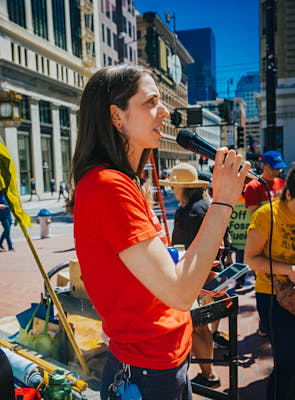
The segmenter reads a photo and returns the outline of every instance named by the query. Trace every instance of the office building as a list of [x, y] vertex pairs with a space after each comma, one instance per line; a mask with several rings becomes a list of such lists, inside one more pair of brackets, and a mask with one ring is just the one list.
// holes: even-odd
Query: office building
[[[284, 159], [290, 168], [295, 159], [294, 133], [295, 129], [295, 50], [294, 43], [295, 21], [295, 4], [293, 0], [277, 0], [275, 4], [275, 56], [277, 73], [276, 96], [276, 144], [277, 150], [281, 151]], [[260, 59], [261, 81], [260, 93], [257, 98], [259, 113], [261, 124], [260, 126], [262, 134], [262, 147], [266, 142], [265, 138], [267, 122], [266, 117], [266, 1], [260, 0]]]
[[202, 29], [196, 29], [179, 31], [177, 32], [178, 38], [195, 60], [194, 64], [189, 64], [185, 69], [185, 73], [188, 78], [188, 98], [189, 104], [194, 104], [199, 101], [208, 101], [215, 100], [217, 95], [216, 88], [216, 60], [215, 37], [211, 28], [206, 28]]
[[[188, 108], [187, 95], [187, 85], [185, 77], [182, 72], [186, 65], [193, 62], [193, 59], [186, 49], [175, 37], [175, 36], [157, 14], [153, 12], [146, 13], [137, 15], [137, 34], [138, 62], [148, 64], [157, 77], [161, 93], [161, 100], [171, 113], [177, 108]], [[182, 161], [196, 160], [196, 156], [180, 147], [175, 140], [179, 130], [172, 124], [170, 119], [166, 118], [163, 122], [163, 130], [164, 136], [158, 150], [157, 160], [160, 170], [167, 169], [173, 167], [177, 162]], [[181, 111], [184, 125], [186, 122], [185, 111]]]
[[[101, 32], [100, 39], [100, 63], [105, 66], [115, 64], [119, 62], [124, 62], [136, 64], [137, 60], [136, 26], [136, 12], [134, 6], [134, 0], [97, 0], [99, 5], [98, 10], [98, 15]], [[119, 61], [119, 49], [121, 45], [123, 48], [123, 57]], [[118, 25], [118, 19], [122, 23]]]
[[245, 101], [246, 105], [246, 136], [248, 144], [252, 143], [252, 146], [256, 153], [261, 153], [261, 142], [260, 125], [259, 116], [256, 98], [257, 95], [260, 91], [260, 76], [259, 72], [250, 72], [246, 75], [242, 76], [237, 84], [237, 88], [235, 92], [236, 96], [241, 98]]
[[82, 7], [79, 0], [0, 0], [0, 96], [4, 97], [10, 93], [16, 92], [22, 96], [22, 122], [13, 124], [0, 123], [1, 130], [0, 139], [7, 147], [16, 165], [20, 194], [27, 195], [30, 191], [30, 180], [34, 177], [37, 191], [41, 196], [50, 190], [49, 180], [55, 179], [56, 187], [62, 182], [68, 182], [69, 167], [77, 136], [77, 114], [79, 99], [84, 84], [95, 69], [101, 66], [100, 57], [100, 31], [98, 23], [98, 2], [84, 1]]

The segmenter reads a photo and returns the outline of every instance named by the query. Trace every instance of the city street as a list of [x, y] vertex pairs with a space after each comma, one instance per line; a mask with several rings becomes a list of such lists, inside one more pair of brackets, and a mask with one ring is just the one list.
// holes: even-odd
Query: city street
[[[256, 310], [254, 290], [254, 274], [249, 273], [246, 286], [237, 293], [231, 290], [231, 295], [239, 294], [238, 338], [239, 354], [239, 385], [240, 400], [254, 400], [263, 399], [266, 387], [266, 381], [272, 367], [272, 361], [270, 347], [268, 339], [259, 337], [256, 333], [258, 325], [258, 318]], [[44, 290], [41, 275], [21, 231], [18, 226], [13, 226], [11, 231], [16, 252], [5, 252], [0, 254], [1, 275], [0, 286], [1, 299], [0, 308], [0, 330], [3, 325], [10, 328], [10, 333], [14, 333], [18, 329], [13, 317], [18, 313], [30, 307], [31, 302], [38, 302]], [[72, 218], [65, 214], [63, 207], [63, 201], [58, 202], [56, 198], [41, 201], [35, 200], [31, 202], [23, 201], [23, 207], [32, 217], [34, 229], [29, 231], [35, 246], [47, 272], [57, 264], [76, 258], [74, 247]], [[40, 230], [35, 217], [42, 208], [46, 208], [53, 214], [50, 228], [52, 237], [45, 239], [40, 239]], [[214, 367], [221, 379], [222, 386], [219, 390], [225, 390], [229, 383], [229, 371], [222, 361], [225, 353], [221, 350], [216, 350], [215, 357], [221, 361]], [[170, 233], [173, 228], [173, 216], [178, 203], [169, 189], [164, 199]], [[199, 372], [199, 364], [192, 364], [189, 371], [192, 378]], [[227, 319], [223, 319], [220, 324], [219, 330], [228, 332]], [[200, 399], [203, 397], [195, 396], [194, 399]]]

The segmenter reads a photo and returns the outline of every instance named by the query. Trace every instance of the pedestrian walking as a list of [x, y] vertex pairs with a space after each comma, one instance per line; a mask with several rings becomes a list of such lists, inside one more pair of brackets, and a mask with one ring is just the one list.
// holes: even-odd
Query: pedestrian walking
[[34, 194], [35, 195], [37, 196], [39, 200], [41, 200], [39, 195], [38, 194], [36, 190], [36, 185], [35, 180], [36, 179], [32, 178], [30, 180], [30, 187], [31, 195], [29, 201], [31, 201]]
[[64, 194], [64, 185], [62, 181], [59, 186], [59, 191], [58, 202], [60, 199], [62, 195], [65, 200], [66, 198], [66, 196]]
[[51, 196], [53, 196], [55, 189], [55, 181], [53, 177], [50, 181], [50, 186]]
[[3, 227], [3, 231], [0, 240], [0, 251], [5, 251], [5, 249], [3, 245], [4, 244], [4, 240], [6, 240], [8, 246], [8, 250], [10, 251], [14, 251], [10, 233], [11, 229], [12, 222], [12, 218], [10, 210], [7, 202], [4, 196], [2, 191], [0, 191], [0, 221]]
[[106, 400], [109, 396], [108, 392], [116, 390], [116, 385], [112, 385], [118, 372], [122, 371], [139, 390], [143, 400], [192, 400], [191, 386], [187, 374], [191, 344], [192, 328], [190, 309], [207, 278], [220, 244], [232, 210], [241, 192], [250, 164], [246, 162], [240, 171], [242, 156], [225, 148], [217, 150], [213, 177], [214, 197], [197, 236], [176, 266], [162, 240], [163, 228], [151, 210], [146, 200], [142, 172], [151, 150], [158, 148], [162, 137], [163, 120], [170, 114], [161, 102], [160, 92], [153, 74], [148, 70], [136, 65], [116, 65], [98, 70], [89, 80], [81, 96], [79, 130], [75, 152], [72, 162], [71, 183], [74, 190], [67, 207], [68, 211], [73, 211], [75, 244], [84, 283], [91, 301], [102, 319], [104, 332], [110, 338], [109, 349], [101, 379], [101, 399]]

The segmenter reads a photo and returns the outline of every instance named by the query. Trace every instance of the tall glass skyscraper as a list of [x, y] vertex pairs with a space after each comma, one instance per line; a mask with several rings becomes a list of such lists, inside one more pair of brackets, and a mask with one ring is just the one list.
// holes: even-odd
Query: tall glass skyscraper
[[260, 92], [260, 72], [250, 72], [246, 75], [241, 77], [237, 84], [237, 88], [235, 92], [236, 97], [241, 97], [246, 103], [246, 118], [249, 119], [258, 118], [258, 110], [256, 101], [255, 94]]
[[217, 95], [216, 90], [216, 60], [215, 37], [210, 27], [202, 29], [198, 29], [179, 31], [177, 32], [178, 38], [195, 60], [195, 64], [189, 64], [185, 70], [188, 80], [188, 100], [190, 104], [194, 104], [198, 101], [202, 101], [215, 100]]

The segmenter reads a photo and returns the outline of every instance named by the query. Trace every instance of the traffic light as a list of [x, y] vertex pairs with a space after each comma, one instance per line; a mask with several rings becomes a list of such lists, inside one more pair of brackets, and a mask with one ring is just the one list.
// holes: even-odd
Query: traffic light
[[172, 113], [170, 117], [171, 119], [171, 123], [176, 127], [177, 127], [181, 124], [182, 120], [182, 116], [180, 112], [176, 109], [175, 109], [173, 113]]
[[187, 125], [189, 126], [198, 125], [202, 125], [202, 109], [200, 108], [187, 108]]
[[254, 161], [261, 162], [262, 160], [262, 155], [258, 154], [250, 153], [246, 153], [246, 160], [250, 161]]
[[238, 126], [237, 129], [237, 148], [244, 148], [245, 146], [245, 142], [244, 127]]
[[224, 99], [224, 101], [218, 105], [218, 113], [221, 119], [227, 122], [231, 122], [231, 109], [232, 103], [230, 100]]

